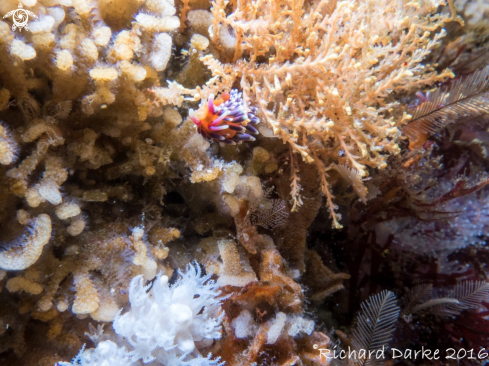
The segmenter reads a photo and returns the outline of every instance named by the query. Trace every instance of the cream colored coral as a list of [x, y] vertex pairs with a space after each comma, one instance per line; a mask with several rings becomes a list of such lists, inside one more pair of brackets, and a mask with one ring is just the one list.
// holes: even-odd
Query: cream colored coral
[[235, 217], [239, 212], [239, 201], [234, 197], [228, 194], [224, 194], [222, 197], [224, 203], [229, 211], [230, 216]]
[[168, 62], [171, 56], [172, 44], [172, 40], [170, 36], [166, 33], [160, 33], [155, 36], [154, 42], [153, 40], [152, 50], [149, 56], [149, 60], [152, 67], [157, 71], [161, 71], [165, 70]]
[[66, 14], [63, 8], [64, 7], [56, 6], [52, 6], [48, 8], [47, 7], [47, 11], [50, 16], [54, 18], [55, 22], [54, 24], [54, 28], [57, 28], [64, 21]]
[[190, 179], [192, 183], [207, 182], [215, 180], [219, 175], [220, 175], [221, 171], [219, 167], [213, 167], [209, 169], [199, 169], [200, 167], [199, 165], [196, 170], [193, 171]]
[[[95, 234], [91, 232], [84, 234], [81, 240], [75, 241], [80, 245], [71, 245], [65, 248], [65, 252], [61, 260], [51, 257], [50, 262], [53, 267], [48, 271], [49, 279], [44, 284], [44, 293], [37, 305], [39, 309], [46, 311], [52, 308], [54, 303], [60, 312], [67, 306], [75, 306], [71, 309], [82, 315], [93, 314], [100, 307], [104, 307], [106, 301], [114, 301], [121, 306], [124, 302], [124, 296], [120, 293], [120, 288], [125, 288], [133, 274], [138, 273], [138, 268], [131, 262], [134, 252], [131, 241], [121, 233], [126, 231], [127, 227], [116, 224], [111, 229], [109, 224], [105, 229]], [[75, 302], [71, 304], [63, 282], [71, 273], [74, 277], [76, 294]], [[99, 310], [104, 314], [108, 314], [108, 307]]]
[[62, 202], [62, 197], [59, 189], [62, 184], [67, 178], [68, 173], [61, 165], [62, 158], [50, 156], [46, 160], [46, 167], [41, 181], [37, 184], [27, 190], [25, 197], [28, 204], [32, 207], [38, 207], [40, 203], [47, 201], [55, 206]]
[[56, 208], [56, 214], [59, 219], [64, 220], [65, 220], [71, 217], [79, 215], [81, 212], [80, 206], [75, 203], [64, 203]]
[[19, 292], [24, 291], [31, 294], [36, 295], [42, 293], [43, 289], [42, 285], [28, 280], [20, 276], [12, 278], [7, 281], [6, 288], [11, 292]]
[[137, 82], [143, 81], [146, 77], [147, 76], [147, 72], [145, 68], [141, 66], [131, 64], [126, 60], [122, 60], [119, 65], [121, 72], [125, 75], [126, 75], [134, 81]]
[[125, 30], [117, 35], [116, 39], [112, 48], [112, 52], [114, 56], [117, 60], [130, 60], [134, 57], [134, 53], [140, 52], [141, 42], [138, 36], [132, 32]]
[[178, 111], [173, 108], [169, 107], [165, 108], [163, 116], [164, 122], [172, 126], [173, 127], [177, 127], [182, 121], [182, 117]]
[[9, 42], [11, 33], [9, 24], [3, 21], [0, 21], [0, 44], [6, 44]]
[[[50, 154], [47, 158], [46, 155], [50, 146], [57, 146], [64, 143], [64, 139], [61, 137], [59, 129], [53, 127], [40, 120], [36, 120], [37, 123], [30, 126], [23, 136], [24, 142], [30, 142], [38, 139], [36, 148], [32, 151], [31, 155], [24, 159], [20, 165], [7, 171], [6, 176], [14, 179], [10, 188], [13, 192], [19, 196], [25, 196], [26, 200], [31, 207], [36, 207], [49, 198], [54, 205], [60, 203], [61, 197], [59, 193], [59, 186], [67, 179], [67, 172], [59, 165], [61, 158], [57, 158]], [[38, 165], [46, 156], [46, 169], [41, 182], [31, 187], [27, 190], [28, 184], [27, 180], [34, 171]], [[28, 98], [29, 103], [34, 103], [29, 106], [32, 113], [36, 113], [32, 109], [38, 106]], [[41, 197], [41, 193], [46, 196]]]
[[64, 220], [71, 219], [71, 223], [66, 229], [68, 234], [72, 236], [76, 236], [82, 233], [86, 225], [85, 221], [82, 215], [81, 216], [81, 211], [80, 206], [75, 203], [65, 203], [57, 207], [55, 212], [59, 219]]
[[28, 212], [22, 209], [21, 209], [17, 211], [17, 219], [21, 225], [28, 225], [31, 219], [31, 218]]
[[115, 68], [97, 68], [90, 71], [91, 77], [96, 81], [97, 87], [95, 93], [85, 96], [82, 101], [83, 112], [89, 115], [96, 113], [96, 107], [103, 109], [116, 101], [116, 97], [110, 88], [111, 86], [111, 82], [117, 79], [118, 73]]
[[58, 43], [59, 47], [62, 49], [66, 49], [71, 51], [75, 49], [79, 44], [78, 45], [78, 40], [81, 35], [81, 32], [78, 27], [74, 24], [67, 24], [63, 32], [63, 34], [61, 38]]
[[100, 306], [93, 312], [89, 315], [96, 321], [108, 322], [113, 321], [117, 313], [119, 312], [120, 308], [107, 288], [100, 291]]
[[36, 6], [37, 0], [21, 0], [21, 1], [25, 6], [29, 7], [33, 7], [35, 4]]
[[71, 223], [67, 228], [67, 233], [72, 236], [77, 236], [81, 234], [85, 228], [86, 227], [86, 223], [83, 217], [76, 217], [72, 218]]
[[211, 25], [214, 19], [213, 15], [207, 10], [192, 10], [188, 12], [187, 17], [191, 27], [194, 31], [200, 34], [205, 36], [209, 34], [208, 30]]
[[252, 161], [256, 161], [262, 163], [270, 159], [270, 156], [269, 152], [265, 149], [261, 147], [255, 147], [253, 150], [253, 154]]
[[95, 29], [91, 37], [96, 45], [102, 47], [106, 46], [109, 42], [112, 34], [112, 32], [110, 28], [106, 26], [102, 26], [102, 27]]
[[68, 303], [65, 301], [60, 301], [57, 305], [56, 307], [59, 312], [63, 312], [67, 310], [68, 308]]
[[37, 51], [49, 52], [52, 51], [55, 45], [56, 38], [54, 34], [52, 33], [37, 33], [39, 34], [34, 34], [32, 37], [32, 44]]
[[37, 55], [37, 54], [34, 48], [17, 39], [14, 39], [11, 44], [11, 46], [10, 53], [15, 56], [19, 57], [21, 60], [26, 61], [34, 59]]
[[200, 51], [203, 51], [208, 48], [210, 42], [209, 41], [206, 37], [199, 34], [194, 34], [191, 39], [191, 46]]
[[88, 16], [89, 12], [90, 12], [90, 8], [89, 4], [87, 0], [72, 0], [72, 5], [75, 9], [76, 13], [77, 13], [81, 16], [85, 16], [84, 17]]
[[223, 263], [220, 270], [219, 283], [222, 286], [230, 285], [234, 286], [243, 287], [249, 283], [257, 280], [256, 276], [251, 267], [247, 261], [245, 256], [240, 256], [238, 249], [234, 241], [226, 239], [220, 239], [218, 243], [219, 250]]
[[57, 68], [63, 71], [66, 71], [70, 69], [73, 65], [73, 57], [69, 51], [67, 50], [61, 50], [57, 55], [56, 60], [56, 64]]
[[88, 38], [84, 38], [86, 39], [83, 39], [80, 45], [80, 54], [87, 60], [91, 62], [95, 62], [98, 58], [99, 57], [99, 53], [97, 47], [95, 43], [92, 39]]
[[46, 15], [37, 20], [33, 21], [31, 21], [29, 25], [29, 29], [33, 34], [40, 33], [45, 33], [50, 32], [53, 27], [55, 23], [55, 19], [51, 16], [50, 15]]
[[224, 52], [228, 54], [230, 54], [234, 53], [237, 40], [233, 33], [228, 27], [221, 27], [219, 30], [219, 35], [220, 45], [224, 48]]
[[[15, 158], [17, 148], [17, 144], [13, 139], [6, 127], [0, 123], [0, 164], [4, 165], [8, 165], [12, 163]], [[0, 90], [0, 100], [2, 96], [2, 90]], [[0, 102], [1, 105], [1, 99]], [[1, 111], [1, 106], [0, 109]]]
[[[32, 142], [40, 138], [45, 133], [49, 138], [49, 144], [56, 146], [65, 143], [58, 128], [54, 125], [50, 124], [43, 120], [36, 118], [26, 131], [22, 136], [23, 142]], [[38, 108], [34, 99], [30, 108]], [[31, 101], [28, 102], [31, 103]]]
[[266, 164], [264, 168], [264, 172], [267, 174], [269, 174], [277, 170], [279, 166], [278, 165], [277, 163], [272, 162], [267, 164]]
[[165, 16], [161, 18], [147, 14], [139, 13], [135, 18], [136, 22], [138, 23], [140, 27], [151, 32], [165, 32], [172, 31], [176, 29], [180, 26], [180, 21], [178, 17], [172, 16]]
[[130, 238], [133, 244], [136, 254], [133, 259], [133, 263], [138, 266], [140, 272], [143, 276], [145, 280], [151, 280], [156, 276], [157, 264], [154, 260], [148, 257], [147, 252], [148, 252], [146, 244], [142, 239], [144, 234], [144, 228], [138, 227], [134, 228], [132, 234]]
[[90, 77], [97, 81], [112, 81], [116, 79], [117, 79], [118, 75], [117, 69], [109, 67], [107, 68], [95, 68], [90, 70]]
[[45, 201], [45, 199], [42, 199], [41, 196], [36, 188], [31, 188], [26, 191], [25, 196], [26, 201], [30, 207], [38, 207], [41, 203]]
[[25, 235], [21, 240], [20, 245], [13, 245], [10, 249], [0, 252], [0, 268], [7, 270], [22, 270], [27, 268], [36, 262], [40, 256], [43, 248], [49, 241], [51, 237], [51, 220], [48, 214], [40, 214], [30, 222], [31, 229], [29, 234]]
[[223, 169], [224, 173], [221, 181], [221, 185], [224, 191], [228, 193], [233, 193], [237, 185], [241, 183], [240, 174], [244, 171], [241, 165], [237, 163], [232, 163], [228, 165]]
[[271, 321], [272, 323], [267, 333], [267, 340], [266, 344], [274, 344], [277, 340], [281, 334], [283, 329], [285, 326], [286, 318], [286, 314], [282, 312], [279, 312], [274, 320]]
[[255, 176], [240, 176], [240, 181], [236, 188], [236, 192], [238, 197], [249, 199], [249, 198], [256, 199], [260, 199], [263, 195], [263, 188], [259, 177]]
[[48, 311], [45, 312], [36, 310], [31, 312], [31, 315], [33, 319], [39, 320], [45, 322], [47, 322], [54, 319], [58, 316], [58, 314], [57, 310], [53, 308]]
[[97, 191], [85, 191], [83, 194], [83, 200], [87, 202], [104, 202], [108, 200], [108, 196], [107, 193], [96, 190]]
[[42, 199], [47, 201], [54, 205], [58, 205], [62, 202], [62, 198], [59, 189], [59, 185], [56, 185], [56, 183], [51, 181], [46, 181], [42, 183], [38, 189], [39, 194]]
[[95, 287], [88, 273], [79, 273], [74, 275], [74, 280], [76, 291], [75, 300], [72, 307], [73, 314], [89, 314], [94, 312], [98, 309], [100, 301], [99, 296]]
[[176, 11], [173, 0], [146, 0], [145, 5], [146, 8], [152, 12], [159, 14], [163, 16], [170, 16], [175, 14]]

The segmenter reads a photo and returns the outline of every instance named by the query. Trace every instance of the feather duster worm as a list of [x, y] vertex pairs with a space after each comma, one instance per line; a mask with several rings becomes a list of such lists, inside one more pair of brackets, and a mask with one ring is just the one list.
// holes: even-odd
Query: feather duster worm
[[255, 127], [260, 121], [255, 115], [256, 108], [250, 106], [248, 111], [246, 111], [244, 102], [241, 94], [237, 90], [233, 90], [229, 93], [222, 93], [216, 100], [212, 94], [208, 97], [208, 102], [196, 113], [191, 113], [190, 117], [197, 127], [199, 133], [205, 138], [209, 140], [214, 140], [230, 144], [240, 143], [243, 141], [254, 141], [255, 139], [252, 135], [260, 134]]

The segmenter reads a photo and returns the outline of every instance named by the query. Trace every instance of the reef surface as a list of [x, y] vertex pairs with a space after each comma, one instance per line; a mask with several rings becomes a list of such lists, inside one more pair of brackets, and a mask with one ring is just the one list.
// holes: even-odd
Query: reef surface
[[[73, 365], [194, 365], [390, 365], [479, 364], [489, 357], [489, 251], [486, 244], [489, 233], [489, 4], [483, 0], [212, 0], [2, 0], [0, 7], [0, 364], [34, 366]], [[409, 357], [409, 352], [424, 349], [441, 352], [438, 361]], [[328, 357], [340, 351], [355, 351], [355, 357]], [[367, 356], [385, 350], [381, 358]], [[451, 348], [460, 358], [451, 359]]]

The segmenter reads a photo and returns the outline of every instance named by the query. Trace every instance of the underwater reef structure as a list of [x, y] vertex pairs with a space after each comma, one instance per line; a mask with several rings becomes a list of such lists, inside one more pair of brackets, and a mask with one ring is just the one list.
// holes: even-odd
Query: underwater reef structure
[[[468, 365], [483, 361], [489, 340], [488, 232], [489, 228], [489, 81], [487, 5], [477, 0], [18, 0], [0, 1], [0, 364], [35, 366], [72, 365], [259, 366], [401, 364], [422, 364], [423, 360], [368, 359], [368, 351], [430, 348], [472, 349], [479, 357]], [[18, 9], [26, 9], [28, 28], [18, 27]], [[340, 359], [328, 355], [352, 349], [357, 357]]]

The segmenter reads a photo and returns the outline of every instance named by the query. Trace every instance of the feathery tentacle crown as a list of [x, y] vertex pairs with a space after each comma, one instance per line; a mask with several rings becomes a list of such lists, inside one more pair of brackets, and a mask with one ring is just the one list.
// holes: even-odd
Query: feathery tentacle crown
[[234, 89], [229, 93], [223, 93], [215, 100], [214, 95], [210, 95], [206, 104], [196, 113], [191, 113], [190, 117], [197, 127], [199, 133], [206, 139], [219, 141], [228, 144], [235, 144], [244, 141], [256, 141], [252, 135], [260, 134], [255, 126], [259, 123], [259, 119], [255, 116], [256, 108], [249, 105], [249, 112], [246, 111], [244, 102], [241, 95], [243, 94]]

